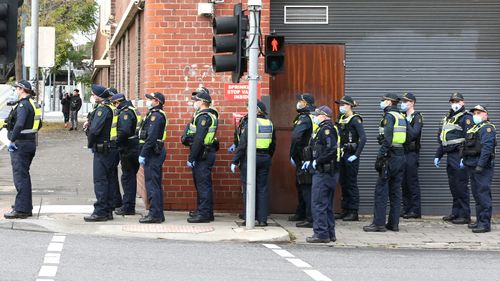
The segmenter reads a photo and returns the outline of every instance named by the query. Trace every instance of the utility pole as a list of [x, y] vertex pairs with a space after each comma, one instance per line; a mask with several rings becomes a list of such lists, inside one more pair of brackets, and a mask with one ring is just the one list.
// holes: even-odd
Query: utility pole
[[[31, 59], [30, 78], [36, 90], [36, 94], [38, 95], [38, 55], [38, 40], [39, 42], [38, 33], [39, 26], [38, 24], [39, 4], [39, 0], [31, 0], [31, 29], [32, 27], [31, 34]], [[42, 101], [42, 105], [43, 103], [45, 101]]]
[[248, 83], [249, 87], [248, 102], [248, 133], [247, 156], [247, 184], [246, 211], [246, 229], [253, 229], [255, 225], [256, 169], [256, 134], [257, 104], [257, 96], [259, 76], [258, 71], [259, 43], [259, 35], [260, 19], [259, 15], [262, 5], [262, 0], [248, 0], [250, 29], [248, 38], [251, 45], [249, 46], [248, 67]]

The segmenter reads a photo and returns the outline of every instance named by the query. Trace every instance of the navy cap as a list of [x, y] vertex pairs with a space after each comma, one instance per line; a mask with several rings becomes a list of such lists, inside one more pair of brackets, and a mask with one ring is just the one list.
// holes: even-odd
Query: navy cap
[[158, 92], [156, 92], [149, 94], [145, 94], [145, 97], [149, 99], [157, 99], [160, 103], [162, 106], [165, 102], [165, 98], [163, 94]]
[[463, 101], [464, 99], [463, 95], [457, 92], [453, 93], [450, 97], [449, 101]]
[[395, 102], [399, 102], [399, 98], [396, 94], [388, 93], [383, 96], [382, 100], [390, 100]]
[[31, 85], [28, 81], [24, 80], [21, 80], [15, 83], [15, 87], [19, 87], [24, 89], [30, 91], [32, 90], [32, 86]]
[[312, 114], [315, 115], [325, 115], [329, 117], [331, 117], [333, 113], [333, 112], [328, 106], [324, 105], [317, 108], [316, 109]]
[[305, 94], [297, 94], [296, 97], [298, 101], [302, 100], [306, 102], [306, 103], [310, 105], [314, 105], [315, 101], [313, 96], [312, 95], [308, 93], [303, 93]]
[[257, 102], [257, 106], [259, 110], [263, 113], [267, 113], [267, 109], [265, 104], [262, 101], [258, 100]]
[[408, 101], [410, 100], [416, 102], [416, 98], [414, 94], [412, 93], [407, 92], [406, 94], [405, 92], [401, 98], [401, 100]]
[[197, 100], [201, 100], [205, 102], [210, 103], [212, 102], [211, 95], [210, 97], [209, 90], [205, 87], [199, 87], [201, 88], [197, 88], [192, 94], [192, 100], [199, 101]]
[[126, 100], [126, 97], [123, 95], [125, 94], [119, 93], [117, 94], [116, 94], [111, 97], [111, 101], [116, 101], [121, 102]]
[[487, 109], [485, 109], [487, 108], [481, 105], [477, 105], [471, 109], [470, 108], [470, 112], [474, 113], [472, 112], [477, 111], [481, 111], [487, 113], [488, 113]]
[[118, 92], [116, 88], [110, 87], [112, 88], [108, 88], [107, 90], [110, 94], [111, 95], [119, 94], [118, 93]]
[[104, 86], [96, 84], [92, 84], [91, 89], [93, 94], [101, 98], [103, 98], [105, 99], [110, 97], [111, 96], [109, 92]]
[[352, 97], [348, 96], [344, 96], [339, 100], [334, 102], [337, 104], [344, 105], [342, 104], [347, 104], [352, 106], [353, 107], [357, 106], [358, 105], [357, 103]]

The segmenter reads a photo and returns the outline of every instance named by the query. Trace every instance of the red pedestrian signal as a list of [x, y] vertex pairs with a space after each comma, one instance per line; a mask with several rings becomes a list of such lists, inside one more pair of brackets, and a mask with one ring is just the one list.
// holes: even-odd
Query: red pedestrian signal
[[17, 48], [17, 17], [18, 7], [23, 3], [16, 0], [0, 0], [0, 64], [7, 64], [13, 62], [15, 59]]
[[266, 36], [265, 43], [265, 72], [272, 75], [278, 74], [284, 70], [284, 58], [285, 40], [284, 36], [272, 35], [268, 35], [270, 36]]

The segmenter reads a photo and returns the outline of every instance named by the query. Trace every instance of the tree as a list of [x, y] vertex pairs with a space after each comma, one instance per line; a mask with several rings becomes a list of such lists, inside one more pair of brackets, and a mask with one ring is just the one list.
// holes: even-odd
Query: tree
[[[69, 60], [76, 64], [81, 64], [82, 56], [78, 55], [71, 42], [74, 33], [80, 33], [89, 36], [95, 34], [97, 18], [97, 3], [93, 0], [39, 0], [39, 26], [51, 26], [56, 28], [56, 50], [55, 69], [59, 69], [63, 65]], [[20, 14], [31, 15], [31, 9], [30, 1], [25, 1], [25, 4], [21, 7]], [[20, 80], [22, 75], [21, 71], [22, 67], [20, 59], [16, 60], [16, 80]], [[20, 54], [23, 44], [18, 44], [18, 54]], [[31, 21], [29, 15], [26, 25], [29, 26]], [[23, 26], [23, 17], [20, 17], [20, 26]]]

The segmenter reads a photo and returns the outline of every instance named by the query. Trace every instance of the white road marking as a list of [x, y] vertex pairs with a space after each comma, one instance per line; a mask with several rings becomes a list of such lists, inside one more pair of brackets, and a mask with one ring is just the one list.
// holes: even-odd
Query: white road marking
[[293, 264], [297, 267], [302, 268], [310, 268], [311, 266], [311, 265], [305, 262], [300, 259], [296, 258], [287, 258], [288, 261]]
[[53, 236], [52, 241], [53, 242], [59, 242], [64, 243], [65, 241], [66, 236]]
[[[58, 253], [62, 251], [66, 236], [61, 234], [57, 234], [53, 236], [51, 241], [48, 246], [47, 251], [45, 255], [44, 260], [39, 272], [38, 277], [55, 277], [57, 273], [58, 267], [57, 265], [60, 263], [60, 258], [62, 254]], [[54, 279], [37, 278], [36, 281], [54, 281]]]
[[302, 270], [307, 274], [313, 279], [316, 281], [331, 281], [333, 280], [324, 275], [320, 272], [317, 270]]
[[63, 248], [64, 243], [57, 243], [51, 242], [48, 247], [47, 250], [49, 252], [61, 252]]
[[58, 253], [46, 253], [44, 259], [44, 264], [59, 264], [60, 260], [60, 254]]
[[38, 276], [41, 277], [55, 277], [55, 276], [57, 272], [57, 266], [51, 266], [43, 265], [40, 270]]
[[294, 255], [289, 252], [285, 250], [280, 250], [274, 249], [276, 250], [272, 250], [277, 254], [280, 255], [280, 256], [285, 258], [294, 257]]
[[42, 279], [38, 278], [34, 281], [54, 281], [54, 279]]
[[[261, 244], [265, 247], [272, 250], [274, 252], [280, 256], [284, 258], [295, 266], [299, 268], [312, 268], [312, 266], [306, 262], [298, 258], [295, 258], [295, 256], [286, 250], [281, 249], [280, 247], [274, 244]], [[329, 278], [317, 270], [311, 269], [304, 269], [303, 272], [310, 276], [313, 280], [318, 281], [331, 281], [333, 280]]]

